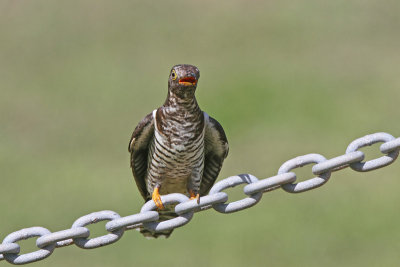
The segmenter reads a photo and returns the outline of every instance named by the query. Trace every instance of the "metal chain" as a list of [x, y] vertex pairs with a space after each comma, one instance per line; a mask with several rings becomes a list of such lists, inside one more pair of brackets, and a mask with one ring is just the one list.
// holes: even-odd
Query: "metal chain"
[[[391, 135], [386, 133], [375, 133], [355, 140], [348, 146], [344, 155], [328, 159], [318, 154], [307, 154], [287, 161], [280, 167], [277, 175], [261, 180], [250, 174], [244, 174], [230, 177], [217, 182], [211, 189], [209, 195], [201, 197], [200, 204], [195, 199], [190, 201], [187, 196], [177, 193], [161, 196], [163, 203], [167, 204], [180, 203], [175, 206], [175, 211], [179, 216], [169, 220], [160, 222], [154, 201], [150, 200], [142, 206], [140, 213], [122, 217], [114, 211], [99, 211], [81, 217], [75, 221], [70, 229], [54, 232], [42, 227], [30, 227], [12, 233], [5, 237], [0, 247], [0, 261], [4, 259], [10, 263], [18, 265], [25, 264], [41, 260], [51, 255], [55, 248], [66, 246], [73, 244], [85, 249], [92, 249], [111, 244], [119, 240], [126, 230], [134, 229], [138, 227], [144, 227], [154, 232], [177, 228], [186, 224], [193, 218], [193, 213], [212, 208], [221, 213], [232, 213], [248, 208], [258, 203], [265, 193], [282, 187], [286, 191], [292, 193], [298, 193], [314, 189], [323, 185], [329, 180], [331, 173], [350, 166], [353, 170], [361, 172], [374, 170], [388, 165], [394, 162], [399, 155], [400, 147], [400, 138], [395, 138]], [[248, 197], [228, 204], [228, 194], [221, 191], [240, 184], [247, 184], [243, 190]], [[384, 154], [382, 157], [364, 162], [365, 154], [358, 150], [365, 146], [370, 146], [379, 142], [383, 142], [379, 150]], [[299, 167], [315, 163], [311, 170], [315, 177], [296, 183], [296, 175], [292, 170]], [[105, 228], [108, 233], [102, 236], [89, 238], [90, 232], [86, 225], [96, 223], [104, 220], [108, 220]], [[16, 242], [38, 236], [36, 241], [37, 251], [20, 255], [20, 247]]]

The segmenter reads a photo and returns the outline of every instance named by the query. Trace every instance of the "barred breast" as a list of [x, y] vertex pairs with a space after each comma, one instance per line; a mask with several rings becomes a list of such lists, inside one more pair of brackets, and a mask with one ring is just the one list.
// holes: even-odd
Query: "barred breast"
[[204, 161], [204, 116], [202, 112], [195, 102], [191, 110], [186, 113], [175, 108], [165, 107], [153, 111], [153, 117], [155, 121], [155, 128], [153, 140], [151, 142], [148, 157], [147, 188], [148, 192], [153, 192], [155, 186], [160, 184], [160, 194], [179, 193], [187, 195], [189, 189], [199, 193], [201, 181], [203, 175]]

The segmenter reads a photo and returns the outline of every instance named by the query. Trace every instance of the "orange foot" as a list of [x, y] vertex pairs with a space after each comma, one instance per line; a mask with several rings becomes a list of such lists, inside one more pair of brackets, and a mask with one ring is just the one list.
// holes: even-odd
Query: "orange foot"
[[159, 187], [155, 187], [153, 192], [152, 195], [152, 199], [155, 203], [156, 207], [157, 205], [158, 210], [160, 210], [164, 209], [164, 206], [162, 202], [161, 197], [159, 193]]
[[196, 194], [193, 190], [189, 190], [190, 198], [190, 200], [197, 199], [197, 202], [199, 205], [200, 201], [200, 197], [199, 193]]

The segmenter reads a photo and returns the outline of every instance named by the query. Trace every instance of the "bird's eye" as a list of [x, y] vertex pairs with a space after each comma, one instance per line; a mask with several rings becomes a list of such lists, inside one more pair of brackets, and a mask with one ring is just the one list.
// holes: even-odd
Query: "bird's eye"
[[173, 80], [176, 80], [177, 76], [175, 70], [172, 70], [172, 72], [171, 76]]

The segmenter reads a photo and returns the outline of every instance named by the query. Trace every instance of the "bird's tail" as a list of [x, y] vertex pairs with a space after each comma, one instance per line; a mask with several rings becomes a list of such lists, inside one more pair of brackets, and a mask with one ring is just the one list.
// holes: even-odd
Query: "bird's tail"
[[[173, 231], [173, 229], [169, 230], [162, 231], [158, 232], [153, 232], [143, 227], [140, 227], [140, 233], [142, 233], [146, 238], [150, 239], [154, 238], [163, 237], [168, 238], [171, 234]], [[170, 209], [172, 208], [168, 207], [169, 205], [166, 206], [164, 210], [157, 211], [159, 212], [159, 221], [164, 221], [178, 217], [178, 215], [174, 212], [174, 208]]]

